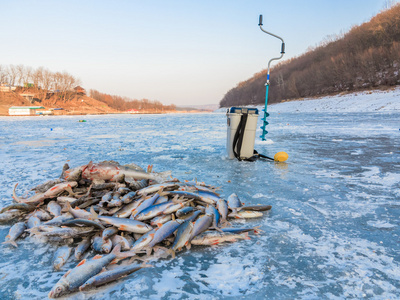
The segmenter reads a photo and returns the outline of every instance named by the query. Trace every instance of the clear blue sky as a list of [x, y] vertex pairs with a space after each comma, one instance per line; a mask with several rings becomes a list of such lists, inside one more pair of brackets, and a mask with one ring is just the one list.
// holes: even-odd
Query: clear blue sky
[[309, 0], [305, 1], [291, 0], [223, 0], [149, 1], [123, 0], [95, 1], [91, 0], [45, 1], [0, 0], [0, 65], [21, 64], [35, 68], [42, 66], [54, 71], [65, 71], [81, 79], [83, 87], [88, 90], [93, 88], [102, 92], [139, 99], [146, 98], [176, 105], [218, 103], [229, 89], [267, 67], [268, 60], [280, 53], [280, 41], [261, 32], [258, 26], [258, 14], [264, 14], [264, 29], [283, 37], [286, 43], [286, 59], [302, 54], [311, 46], [315, 46], [327, 36], [345, 31], [368, 20], [384, 8], [386, 0]]

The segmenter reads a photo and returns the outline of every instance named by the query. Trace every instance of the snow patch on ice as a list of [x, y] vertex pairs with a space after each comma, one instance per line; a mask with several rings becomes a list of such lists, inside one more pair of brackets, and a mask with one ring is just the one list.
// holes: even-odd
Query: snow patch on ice
[[376, 220], [378, 221], [369, 221], [366, 223], [370, 226], [381, 229], [391, 229], [397, 226], [386, 221]]

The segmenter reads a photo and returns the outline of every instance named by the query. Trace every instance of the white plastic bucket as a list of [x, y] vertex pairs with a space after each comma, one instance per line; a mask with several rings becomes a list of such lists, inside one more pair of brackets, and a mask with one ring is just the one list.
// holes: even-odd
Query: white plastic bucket
[[[227, 110], [227, 154], [230, 159], [236, 158], [233, 151], [233, 144], [235, 135], [243, 113], [248, 115], [246, 124], [243, 136], [242, 146], [240, 150], [240, 159], [248, 158], [252, 157], [254, 153], [254, 147], [255, 139], [258, 117], [258, 109], [254, 108], [244, 108], [232, 107]], [[238, 152], [236, 148], [236, 152]]]

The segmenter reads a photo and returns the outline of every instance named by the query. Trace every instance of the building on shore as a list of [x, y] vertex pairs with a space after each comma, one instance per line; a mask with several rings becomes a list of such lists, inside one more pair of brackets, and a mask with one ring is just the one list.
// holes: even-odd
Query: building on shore
[[44, 109], [44, 107], [42, 106], [14, 106], [9, 108], [9, 115], [12, 116], [19, 116], [36, 115], [36, 110]]
[[12, 86], [7, 84], [0, 84], [0, 92], [8, 92], [15, 91], [17, 87], [16, 86]]

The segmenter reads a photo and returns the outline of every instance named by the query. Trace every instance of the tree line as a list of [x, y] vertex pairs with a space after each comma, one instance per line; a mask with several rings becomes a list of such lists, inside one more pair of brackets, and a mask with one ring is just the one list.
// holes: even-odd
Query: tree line
[[110, 107], [120, 111], [126, 111], [132, 109], [144, 112], [158, 112], [176, 110], [176, 106], [172, 104], [173, 105], [164, 105], [160, 102], [156, 100], [143, 99], [139, 100], [127, 97], [123, 97], [116, 95], [111, 95], [103, 93], [93, 89], [90, 89], [90, 95], [91, 97], [106, 104]]
[[[53, 72], [43, 67], [34, 68], [22, 65], [0, 65], [0, 84], [4, 84], [10, 86], [33, 89], [35, 92], [36, 98], [42, 101], [51, 97], [57, 102], [59, 99], [64, 102], [72, 99], [75, 94], [74, 88], [81, 84], [80, 80], [74, 76], [66, 72]], [[164, 105], [160, 102], [147, 99], [143, 99], [139, 100], [135, 99], [102, 93], [93, 89], [90, 92], [91, 97], [105, 103], [110, 107], [120, 111], [125, 111], [131, 109], [135, 109], [139, 111], [145, 111], [160, 112], [168, 110], [176, 110], [176, 105]]]
[[[325, 95], [349, 91], [362, 90], [384, 86], [400, 85], [400, 4], [394, 4], [391, 8], [383, 11], [369, 21], [359, 26], [355, 26], [347, 33], [326, 38], [321, 44], [314, 48], [310, 48], [305, 54], [278, 64], [271, 70], [269, 94], [269, 103], [275, 103], [290, 99]], [[240, 83], [234, 88], [228, 91], [220, 102], [221, 107], [239, 105], [260, 104], [265, 102], [265, 86], [267, 70], [263, 70], [247, 80]]]
[[29, 87], [35, 89], [37, 96], [40, 100], [45, 100], [49, 92], [56, 92], [59, 98], [63, 101], [69, 100], [70, 96], [73, 92], [74, 87], [82, 83], [80, 80], [74, 76], [66, 72], [53, 72], [43, 67], [34, 68], [22, 65], [14, 65], [0, 65], [0, 83], [12, 86]]

